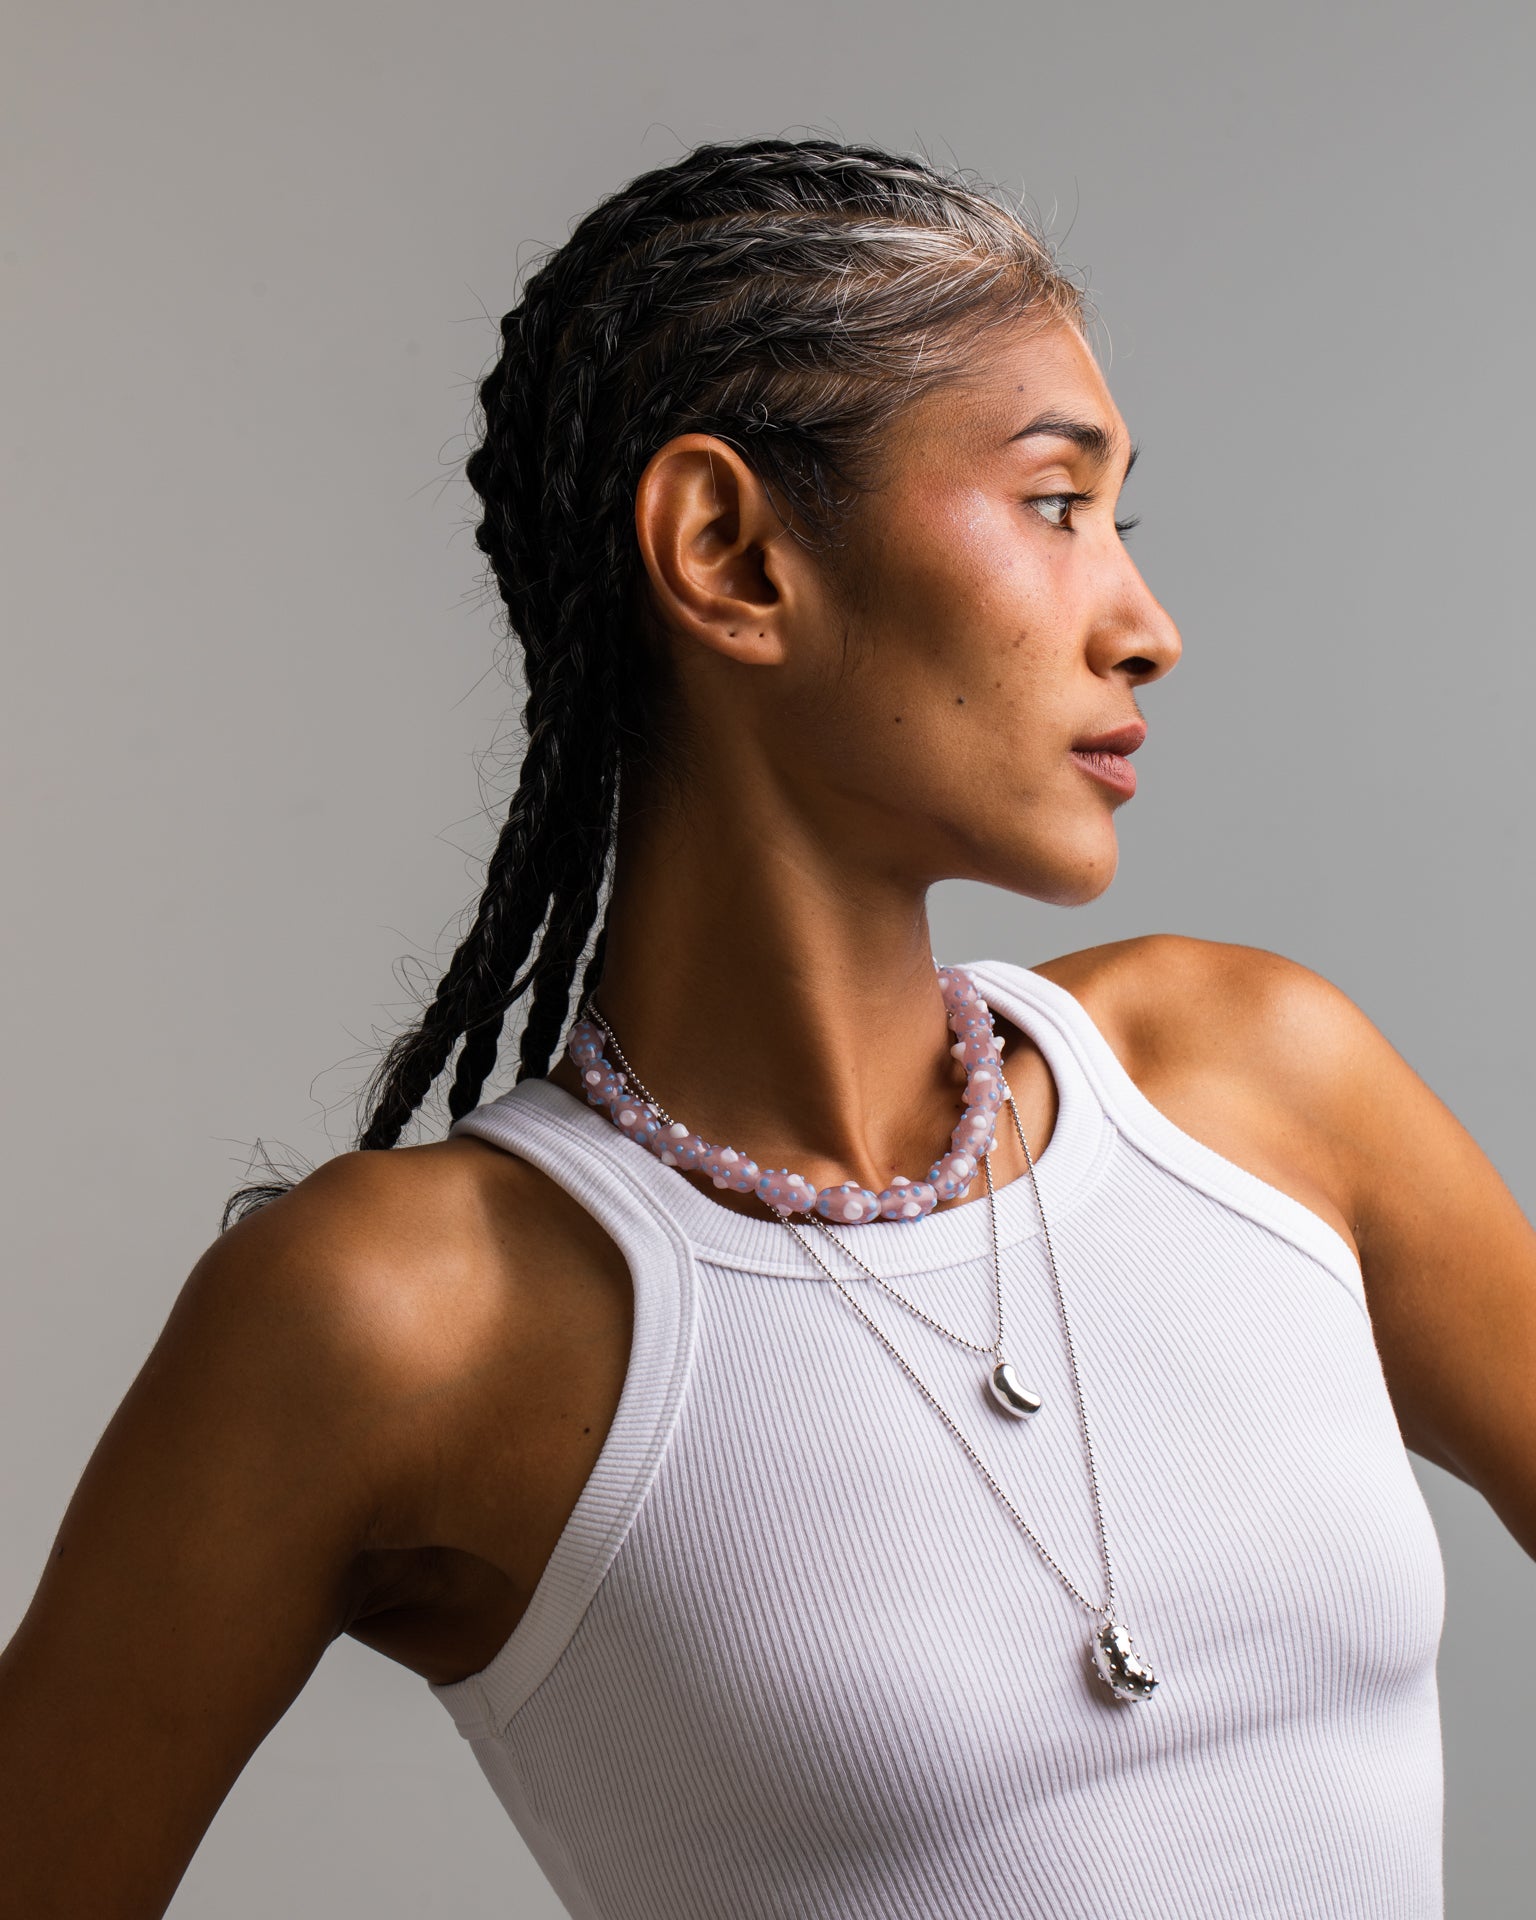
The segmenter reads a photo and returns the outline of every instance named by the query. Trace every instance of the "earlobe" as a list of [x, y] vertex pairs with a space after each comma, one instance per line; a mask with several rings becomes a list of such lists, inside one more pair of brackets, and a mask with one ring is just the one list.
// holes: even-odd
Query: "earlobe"
[[715, 436], [685, 433], [668, 442], [648, 462], [635, 491], [635, 529], [659, 620], [671, 631], [745, 664], [777, 664], [783, 657], [785, 563], [774, 549], [784, 524], [762, 480], [736, 450]]

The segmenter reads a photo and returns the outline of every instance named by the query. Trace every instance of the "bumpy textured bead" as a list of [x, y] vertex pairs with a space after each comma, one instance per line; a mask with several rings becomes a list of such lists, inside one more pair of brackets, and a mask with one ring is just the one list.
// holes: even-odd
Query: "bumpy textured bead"
[[847, 1224], [861, 1224], [880, 1218], [880, 1197], [854, 1181], [822, 1189], [816, 1195], [815, 1210], [821, 1217]]
[[901, 1221], [919, 1218], [933, 1211], [939, 1197], [933, 1186], [926, 1181], [913, 1181], [904, 1176], [894, 1176], [891, 1186], [882, 1191], [878, 1196], [881, 1219]]
[[789, 1212], [810, 1212], [816, 1204], [817, 1190], [804, 1178], [785, 1169], [762, 1172], [754, 1189], [768, 1204]]
[[709, 1150], [709, 1144], [681, 1123], [675, 1122], [661, 1127], [650, 1145], [657, 1158], [669, 1166], [691, 1169], [697, 1166]]
[[936, 971], [946, 1000], [953, 998], [958, 1001], [972, 1000], [979, 996], [969, 976], [961, 969], [951, 965], [939, 967]]
[[977, 1161], [968, 1153], [951, 1150], [934, 1163], [928, 1174], [928, 1182], [934, 1186], [941, 1200], [958, 1198], [968, 1190], [977, 1170]]
[[754, 1192], [761, 1175], [761, 1170], [756, 1162], [732, 1147], [727, 1145], [713, 1147], [700, 1159], [699, 1168], [711, 1177], [713, 1184], [718, 1188], [742, 1192]]
[[603, 1034], [591, 1021], [583, 1019], [577, 1022], [573, 1029], [567, 1048], [573, 1063], [580, 1067], [592, 1064], [602, 1059]]
[[659, 1158], [676, 1141], [681, 1141], [687, 1138], [691, 1130], [679, 1122], [669, 1122], [663, 1124], [657, 1136], [650, 1144], [651, 1151]]
[[610, 1103], [610, 1112], [618, 1128], [636, 1142], [648, 1147], [661, 1131], [662, 1123], [654, 1107], [633, 1098], [621, 1098]]
[[586, 1097], [591, 1104], [600, 1106], [609, 1105], [625, 1091], [623, 1079], [605, 1062], [583, 1067], [581, 1075]]
[[940, 1201], [948, 1200], [957, 1197], [961, 1189], [958, 1183], [949, 1172], [942, 1158], [932, 1165], [928, 1171], [926, 1183], [932, 1185]]

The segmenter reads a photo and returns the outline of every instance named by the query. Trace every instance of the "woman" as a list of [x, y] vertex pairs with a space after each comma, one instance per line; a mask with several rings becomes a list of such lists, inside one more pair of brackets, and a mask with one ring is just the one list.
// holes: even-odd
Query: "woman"
[[[701, 148], [600, 204], [528, 282], [482, 392], [487, 432], [467, 471], [485, 506], [479, 536], [525, 654], [527, 755], [477, 915], [423, 1019], [380, 1068], [359, 1145], [292, 1188], [241, 1194], [91, 1460], [0, 1677], [0, 1823], [15, 1914], [158, 1915], [227, 1789], [337, 1634], [350, 1632], [431, 1683], [573, 1915], [1438, 1915], [1441, 1785], [1435, 1673], [1443, 1568], [1405, 1444], [1480, 1488], [1527, 1549], [1536, 1549], [1536, 1237], [1479, 1149], [1348, 999], [1302, 965], [1244, 948], [1156, 934], [1029, 967], [999, 959], [936, 971], [924, 900], [954, 875], [1066, 905], [1107, 888], [1143, 725], [1135, 696], [1177, 663], [1180, 637], [1129, 559], [1114, 512], [1134, 450], [1083, 335], [1080, 297], [1018, 215], [962, 180], [869, 147], [766, 141]], [[449, 1139], [400, 1149], [401, 1132], [451, 1065]], [[516, 1085], [483, 1101], [510, 1009], [522, 1012]]]

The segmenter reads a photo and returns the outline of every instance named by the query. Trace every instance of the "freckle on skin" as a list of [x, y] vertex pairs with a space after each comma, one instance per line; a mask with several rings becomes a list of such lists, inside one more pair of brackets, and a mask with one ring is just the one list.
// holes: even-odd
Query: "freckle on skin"
[[964, 696], [956, 696], [956, 704], [964, 704]]

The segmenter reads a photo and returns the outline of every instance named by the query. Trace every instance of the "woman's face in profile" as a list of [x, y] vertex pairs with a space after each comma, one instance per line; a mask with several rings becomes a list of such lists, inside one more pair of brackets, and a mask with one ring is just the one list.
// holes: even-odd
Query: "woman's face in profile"
[[1072, 326], [1023, 327], [987, 335], [973, 371], [909, 404], [896, 416], [874, 489], [859, 498], [837, 565], [838, 608], [827, 609], [822, 644], [807, 649], [813, 672], [791, 674], [782, 737], [814, 783], [865, 821], [887, 856], [921, 880], [963, 876], [1066, 905], [1096, 898], [1112, 880], [1118, 858], [1113, 814], [1129, 795], [1124, 765], [1098, 776], [1073, 755], [1074, 744], [1137, 722], [1136, 689], [1172, 669], [1182, 648], [1177, 628], [1142, 580], [1116, 525], [1117, 502], [1133, 451], [1127, 430], [1085, 340]]

